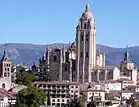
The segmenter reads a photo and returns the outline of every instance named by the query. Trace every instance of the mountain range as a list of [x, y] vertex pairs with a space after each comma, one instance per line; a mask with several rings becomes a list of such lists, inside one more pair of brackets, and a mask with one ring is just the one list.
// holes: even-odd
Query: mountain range
[[[8, 52], [8, 56], [11, 60], [12, 62], [16, 64], [20, 64], [22, 63], [24, 65], [30, 66], [34, 63], [32, 62], [37, 62], [39, 58], [43, 56], [46, 50], [46, 46], [44, 45], [27, 44], [23, 43], [10, 43], [6, 44], [9, 46], [7, 48]], [[97, 52], [100, 51], [100, 53], [105, 53], [106, 57], [106, 65], [110, 65], [119, 66], [120, 62], [123, 60], [124, 54], [126, 50], [125, 48], [116, 48], [103, 45], [97, 44]], [[132, 62], [134, 62], [136, 67], [139, 67], [139, 59], [138, 61], [139, 55], [139, 46], [135, 46], [133, 47], [129, 47], [128, 49], [130, 56]], [[50, 48], [59, 47], [57, 48], [62, 48], [63, 46], [68, 47], [68, 44], [58, 43], [54, 43], [49, 45]], [[5, 44], [0, 44], [0, 56], [2, 57], [4, 49]]]

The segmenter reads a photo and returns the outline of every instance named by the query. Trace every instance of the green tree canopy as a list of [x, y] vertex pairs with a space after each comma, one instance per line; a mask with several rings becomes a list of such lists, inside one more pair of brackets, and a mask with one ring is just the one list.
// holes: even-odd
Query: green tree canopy
[[80, 107], [84, 107], [85, 101], [86, 99], [84, 98], [86, 98], [84, 93], [82, 92], [81, 92], [79, 97], [78, 100]]
[[96, 107], [97, 104], [96, 103], [94, 99], [93, 100], [93, 95], [91, 98], [91, 102], [86, 106], [89, 107]]
[[132, 102], [132, 107], [138, 107], [137, 102], [135, 101]]
[[44, 103], [46, 100], [46, 94], [41, 90], [36, 87], [32, 86], [28, 86], [30, 87], [23, 89], [20, 91], [19, 92], [17, 96], [17, 98], [16, 107], [40, 107], [40, 105]]
[[19, 84], [28, 85], [32, 83], [33, 82], [38, 80], [38, 77], [33, 74], [31, 74], [27, 72], [23, 71], [24, 72], [17, 72], [16, 75], [16, 83]]

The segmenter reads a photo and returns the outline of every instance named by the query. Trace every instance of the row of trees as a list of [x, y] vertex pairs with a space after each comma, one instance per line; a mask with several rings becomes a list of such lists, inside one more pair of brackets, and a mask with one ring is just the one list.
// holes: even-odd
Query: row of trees
[[[17, 100], [16, 107], [38, 107], [46, 101], [46, 95], [47, 97], [47, 105], [51, 105], [50, 98], [50, 92], [48, 91], [47, 95], [42, 91], [44, 90], [41, 90], [36, 87], [32, 86], [32, 82], [36, 81], [40, 81], [38, 80], [46, 78], [49, 80], [49, 78], [47, 77], [40, 78], [39, 79], [40, 75], [31, 73], [29, 72], [21, 71], [23, 72], [17, 72], [16, 77], [16, 81], [14, 81], [18, 84], [20, 84], [28, 86], [28, 88], [26, 88], [20, 91], [17, 96]], [[86, 99], [84, 98], [86, 98], [84, 93], [82, 92], [81, 91], [80, 96], [78, 99], [76, 97], [65, 105], [62, 106], [65, 107], [63, 106], [67, 107], [84, 107]], [[88, 105], [88, 107], [96, 107], [96, 104], [92, 96], [91, 101]], [[49, 76], [47, 75], [49, 74], [45, 75], [45, 76]]]
[[40, 107], [40, 105], [42, 105], [46, 100], [46, 96], [47, 96], [45, 92], [42, 90], [36, 87], [32, 86], [32, 82], [40, 80], [39, 79], [39, 77], [32, 73], [24, 71], [20, 71], [22, 72], [17, 72], [16, 75], [16, 81], [15, 79], [16, 84], [24, 85], [28, 86], [27, 88], [23, 89], [22, 90], [18, 92], [17, 97], [17, 101], [15, 107]]
[[39, 79], [39, 77], [34, 75], [34, 74], [26, 72], [27, 71], [22, 71], [24, 72], [17, 72], [16, 75], [16, 81], [15, 79], [16, 84], [25, 85], [27, 86], [32, 84], [32, 82], [40, 80]]

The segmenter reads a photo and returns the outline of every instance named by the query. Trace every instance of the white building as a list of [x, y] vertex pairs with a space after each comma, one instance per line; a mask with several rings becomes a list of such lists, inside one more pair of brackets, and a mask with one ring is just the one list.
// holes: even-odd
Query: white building
[[79, 20], [79, 22], [76, 28], [76, 59], [77, 63], [76, 67], [77, 71], [77, 82], [85, 83], [86, 82], [91, 82], [91, 68], [96, 65], [96, 23], [94, 18], [93, 17], [92, 13], [90, 11], [90, 7], [88, 3], [86, 6], [85, 12], [84, 12]]
[[77, 97], [78, 98], [80, 94], [80, 87], [78, 83], [66, 81], [54, 81], [50, 82], [34, 82], [33, 85], [40, 88], [41, 89], [43, 89], [46, 93], [50, 92], [51, 96], [50, 94], [51, 103], [51, 106], [60, 106], [66, 104], [72, 99], [75, 97]]
[[15, 104], [16, 102], [16, 93], [9, 92], [1, 88], [0, 91], [0, 107], [8, 107]]
[[101, 89], [106, 91], [108, 93], [111, 91], [118, 91], [122, 90], [122, 83], [114, 80], [112, 81], [108, 81], [104, 82], [101, 86]]
[[97, 66], [93, 68], [92, 71], [92, 81], [102, 81], [111, 80], [115, 80], [119, 79], [120, 75], [120, 70], [115, 66]]
[[105, 100], [105, 91], [101, 90], [95, 90], [92, 88], [91, 88], [86, 91], [87, 93], [87, 101], [88, 103], [91, 102], [91, 98], [93, 97], [93, 98], [96, 102], [100, 104], [104, 104]]

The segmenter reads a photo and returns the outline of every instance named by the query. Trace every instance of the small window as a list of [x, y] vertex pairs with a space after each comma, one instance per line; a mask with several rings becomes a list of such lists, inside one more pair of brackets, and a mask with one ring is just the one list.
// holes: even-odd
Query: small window
[[57, 101], [58, 102], [60, 102], [59, 98]]
[[57, 60], [57, 56], [55, 54], [53, 60], [55, 63]]
[[64, 99], [61, 101], [64, 102]]
[[83, 55], [83, 52], [79, 53], [81, 54], [80, 56], [82, 59]]
[[7, 75], [6, 71], [4, 74], [4, 77], [8, 76]]
[[89, 37], [87, 33], [86, 37], [86, 41], [88, 41], [88, 37]]
[[84, 29], [88, 28], [87, 27], [86, 22], [84, 25]]
[[84, 39], [84, 35], [81, 35], [81, 41], [85, 40]]
[[10, 73], [8, 73], [8, 77], [10, 77]]
[[88, 57], [89, 56], [87, 51], [86, 53], [86, 57]]
[[2, 85], [2, 88], [5, 88], [6, 86], [4, 82]]
[[55, 102], [55, 99], [53, 99], [53, 102]]
[[67, 67], [65, 67], [65, 71], [67, 71]]

